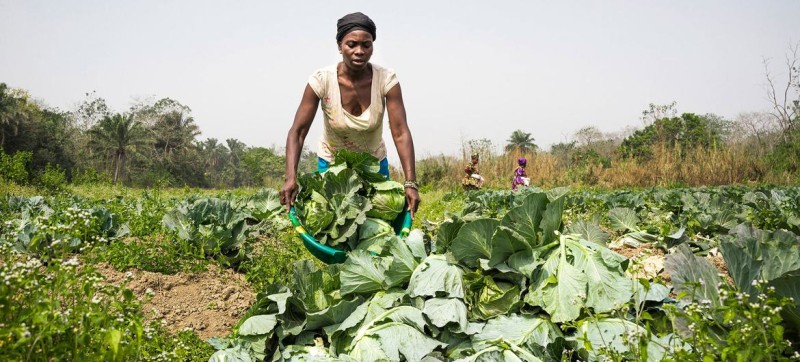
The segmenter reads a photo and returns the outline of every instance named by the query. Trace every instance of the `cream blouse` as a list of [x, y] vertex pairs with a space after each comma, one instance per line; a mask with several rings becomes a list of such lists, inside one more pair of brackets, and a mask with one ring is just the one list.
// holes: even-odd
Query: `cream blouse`
[[353, 151], [366, 152], [371, 154], [380, 160], [384, 159], [387, 153], [385, 144], [382, 138], [383, 128], [383, 119], [385, 108], [385, 94], [398, 83], [395, 71], [370, 63], [372, 67], [371, 104], [359, 115], [352, 115], [342, 107], [340, 90], [336, 64], [315, 71], [309, 78], [309, 84], [321, 101], [324, 125], [317, 152], [318, 156], [330, 162], [333, 161], [335, 151], [343, 148]]

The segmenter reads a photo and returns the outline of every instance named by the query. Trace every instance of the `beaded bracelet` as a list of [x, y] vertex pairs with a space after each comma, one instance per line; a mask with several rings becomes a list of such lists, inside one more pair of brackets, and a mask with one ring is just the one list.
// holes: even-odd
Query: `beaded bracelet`
[[418, 184], [416, 181], [405, 181], [403, 185], [405, 189], [406, 188], [411, 188], [417, 190], [418, 190], [419, 185]]

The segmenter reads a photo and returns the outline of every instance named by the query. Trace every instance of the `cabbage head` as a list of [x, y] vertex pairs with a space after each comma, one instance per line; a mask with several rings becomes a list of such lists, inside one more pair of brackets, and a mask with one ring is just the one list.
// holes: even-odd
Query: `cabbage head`
[[386, 181], [372, 184], [375, 191], [370, 200], [372, 204], [372, 209], [368, 211], [366, 215], [373, 218], [379, 218], [388, 221], [394, 221], [403, 210], [405, 206], [405, 194], [403, 185], [394, 181]]
[[310, 199], [303, 202], [301, 214], [303, 225], [307, 232], [315, 236], [321, 231], [325, 230], [333, 221], [335, 217], [335, 212], [331, 210], [330, 205], [323, 195], [315, 191], [312, 191]]
[[375, 218], [367, 218], [363, 224], [358, 227], [358, 238], [357, 242], [350, 245], [353, 250], [359, 249], [370, 251], [379, 254], [396, 238], [393, 227], [387, 222], [383, 220]]

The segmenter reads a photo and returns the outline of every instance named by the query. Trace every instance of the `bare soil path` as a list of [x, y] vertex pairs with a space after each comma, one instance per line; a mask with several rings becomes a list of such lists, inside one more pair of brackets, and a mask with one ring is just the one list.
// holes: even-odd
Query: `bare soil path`
[[244, 276], [233, 271], [212, 265], [204, 273], [180, 273], [173, 275], [167, 275], [145, 271], [133, 270], [122, 272], [116, 270], [110, 265], [101, 262], [94, 267], [106, 278], [107, 282], [118, 285], [125, 284], [127, 288], [132, 290], [139, 300], [145, 301], [143, 311], [149, 320], [163, 320], [167, 329], [173, 332], [192, 327], [203, 340], [214, 336], [223, 337], [228, 335], [234, 325], [251, 305], [255, 302], [255, 294], [250, 286], [245, 280]]

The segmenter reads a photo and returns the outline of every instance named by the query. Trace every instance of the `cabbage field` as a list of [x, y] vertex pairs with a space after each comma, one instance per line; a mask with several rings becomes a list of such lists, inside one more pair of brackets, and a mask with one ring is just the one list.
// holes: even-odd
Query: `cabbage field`
[[[343, 264], [324, 265], [304, 250], [274, 190], [74, 190], [39, 196], [28, 190], [9, 190], [0, 197], [0, 351], [1, 360], [232, 361], [685, 361], [800, 360], [800, 187], [657, 188], [633, 190], [540, 189], [422, 192], [423, 203], [409, 236], [399, 237], [391, 222], [401, 210], [402, 188], [379, 177], [375, 160], [349, 155], [325, 174], [304, 176], [296, 208], [308, 231], [321, 242], [349, 253]], [[256, 297], [248, 310], [235, 316], [230, 328], [207, 338], [198, 327], [175, 330], [142, 307], [158, 290], [139, 295], [121, 283], [107, 283], [102, 267], [123, 272], [193, 275], [207, 272], [213, 266], [244, 277]], [[228, 298], [196, 309], [220, 307]]]

